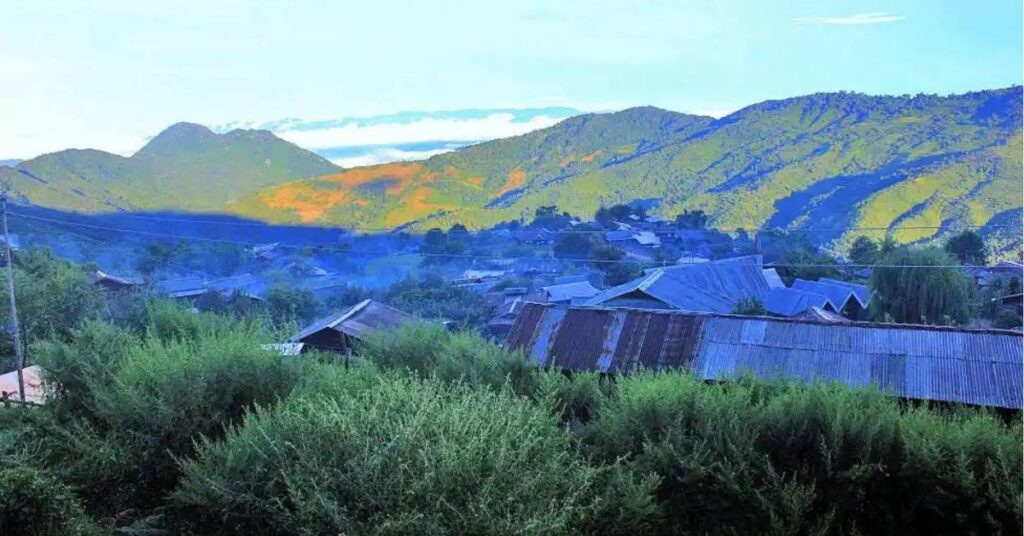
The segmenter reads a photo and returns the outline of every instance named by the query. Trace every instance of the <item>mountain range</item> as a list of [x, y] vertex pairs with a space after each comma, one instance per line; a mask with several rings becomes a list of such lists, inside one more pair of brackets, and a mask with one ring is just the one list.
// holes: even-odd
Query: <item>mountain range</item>
[[132, 210], [182, 210], [202, 212], [220, 212], [240, 196], [281, 184], [290, 179], [335, 173], [342, 170], [326, 159], [283, 140], [264, 130], [233, 130], [219, 135], [204, 126], [188, 123], [177, 123], [164, 130], [129, 158], [93, 149], [70, 149], [47, 154], [17, 163], [12, 167], [0, 167], [0, 180], [7, 186], [13, 201], [84, 212]]
[[852, 240], [851, 227], [889, 229], [901, 241], [925, 240], [945, 230], [977, 225], [1002, 248], [1019, 247], [1022, 198], [1022, 87], [1015, 87], [947, 96], [871, 96], [853, 93], [824, 93], [758, 103], [721, 118], [685, 114], [649, 107], [574, 116], [545, 129], [465, 147], [423, 160], [344, 169], [262, 130], [236, 130], [219, 135], [197, 125], [174, 124], [129, 159], [97, 151], [62, 151], [0, 168], [0, 175], [20, 201], [82, 211], [171, 209], [231, 213], [278, 223], [315, 223], [367, 229], [446, 227], [457, 222], [478, 228], [530, 216], [538, 206], [551, 205], [586, 218], [599, 207], [639, 199], [657, 199], [656, 214], [671, 217], [685, 209], [704, 209], [717, 227], [781, 227], [807, 230], [817, 242], [843, 245]]

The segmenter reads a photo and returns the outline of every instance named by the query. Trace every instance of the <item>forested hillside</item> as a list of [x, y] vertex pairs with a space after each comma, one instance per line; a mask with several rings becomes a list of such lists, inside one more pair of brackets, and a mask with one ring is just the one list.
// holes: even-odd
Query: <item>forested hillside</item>
[[6, 185], [15, 201], [84, 212], [168, 209], [215, 212], [223, 210], [224, 205], [244, 195], [294, 179], [331, 173], [341, 169], [321, 157], [278, 138], [268, 131], [254, 130], [236, 130], [218, 135], [202, 125], [178, 123], [161, 132], [130, 158], [102, 151], [71, 149], [44, 155], [19, 163], [13, 167], [0, 167], [0, 180]]
[[[538, 206], [551, 205], [585, 217], [601, 206], [641, 198], [661, 199], [657, 212], [670, 217], [688, 208], [709, 211], [715, 226], [752, 228], [762, 226], [826, 229], [815, 234], [822, 243], [843, 237], [850, 226], [903, 227], [978, 225], [1017, 219], [1021, 206], [1021, 87], [950, 96], [878, 97], [847, 93], [827, 93], [757, 104], [720, 119], [681, 114], [650, 107], [574, 117], [549, 128], [513, 138], [491, 141], [423, 161], [362, 168], [274, 187], [229, 206], [233, 212], [279, 221], [304, 221], [377, 228], [413, 224], [422, 227], [460, 222], [476, 228], [530, 215]], [[914, 229], [895, 232], [900, 240], [917, 240], [934, 234], [936, 230]]]

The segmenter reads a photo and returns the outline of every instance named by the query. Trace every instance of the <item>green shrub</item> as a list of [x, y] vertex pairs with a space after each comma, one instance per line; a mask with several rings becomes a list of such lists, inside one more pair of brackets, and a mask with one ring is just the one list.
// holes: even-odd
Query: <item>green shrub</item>
[[654, 473], [661, 478], [656, 495], [666, 521], [658, 533], [793, 533], [848, 534], [1018, 533], [1021, 528], [1021, 429], [1018, 421], [1008, 428], [992, 415], [970, 409], [951, 414], [929, 409], [902, 410], [897, 401], [870, 390], [856, 390], [834, 385], [800, 386], [749, 380], [707, 385], [685, 374], [643, 374], [622, 378], [597, 415], [577, 433], [584, 447], [598, 462], [625, 458], [638, 474]]
[[476, 333], [466, 331], [453, 333], [447, 331], [442, 326], [429, 324], [409, 324], [395, 330], [372, 333], [361, 342], [359, 352], [361, 356], [384, 369], [409, 370], [424, 378], [432, 377], [451, 382], [458, 382], [498, 389], [508, 383], [517, 394], [533, 395], [537, 388], [537, 368], [526, 361], [521, 353], [508, 353]]
[[539, 390], [538, 398], [544, 401], [563, 422], [570, 423], [586, 423], [603, 405], [610, 387], [602, 386], [601, 374], [594, 372], [578, 372], [569, 376], [556, 371], [544, 372]]
[[71, 345], [41, 345], [41, 361], [55, 368], [45, 376], [56, 398], [45, 410], [55, 419], [39, 429], [40, 454], [56, 474], [82, 492], [91, 513], [125, 522], [135, 521], [162, 503], [165, 494], [176, 485], [178, 476], [177, 457], [189, 455], [199, 437], [220, 437], [224, 427], [241, 418], [246, 409], [256, 403], [271, 404], [286, 397], [299, 380], [298, 362], [258, 348], [264, 335], [256, 324], [217, 317], [212, 323], [192, 322], [193, 314], [178, 307], [155, 304], [147, 336], [141, 340], [105, 324], [90, 324]]
[[591, 518], [597, 507], [597, 470], [588, 466], [568, 449], [568, 437], [543, 410], [507, 392], [498, 392], [436, 382], [384, 377], [376, 389], [333, 397], [309, 397], [246, 417], [244, 425], [232, 429], [223, 442], [204, 442], [194, 461], [185, 462], [183, 483], [174, 496], [176, 513], [199, 533], [244, 532], [290, 534], [347, 533], [564, 534], [575, 524]]
[[29, 466], [0, 469], [0, 533], [9, 536], [25, 535], [30, 536], [54, 536], [99, 534], [97, 527], [87, 518], [70, 490], [58, 481]]

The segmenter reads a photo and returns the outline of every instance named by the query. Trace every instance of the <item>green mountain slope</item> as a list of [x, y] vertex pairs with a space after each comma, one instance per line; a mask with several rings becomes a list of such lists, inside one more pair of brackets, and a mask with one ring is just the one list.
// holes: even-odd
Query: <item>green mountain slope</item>
[[237, 130], [219, 135], [200, 125], [178, 123], [166, 129], [130, 158], [94, 150], [65, 150], [21, 162], [13, 167], [0, 167], [0, 179], [9, 189], [14, 199], [44, 206], [90, 212], [129, 209], [171, 209], [201, 211], [220, 211], [228, 203], [242, 196], [294, 179], [332, 173], [340, 169], [321, 157], [282, 140], [267, 131]]
[[[530, 215], [537, 206], [554, 204], [577, 215], [591, 215], [599, 206], [642, 198], [660, 198], [659, 214], [671, 217], [685, 209], [704, 209], [716, 226], [753, 228], [763, 226], [814, 229], [818, 241], [845, 243], [849, 226], [985, 225], [999, 214], [1021, 210], [1021, 87], [950, 96], [878, 97], [847, 93], [827, 93], [756, 104], [719, 120], [639, 107], [615, 113], [578, 116], [534, 133], [480, 144], [418, 162], [360, 168], [274, 187], [229, 205], [231, 212], [277, 221], [305, 221], [369, 228], [409, 225], [420, 228], [461, 222], [475, 228]], [[925, 239], [932, 231], [900, 231], [896, 237], [907, 240]]]

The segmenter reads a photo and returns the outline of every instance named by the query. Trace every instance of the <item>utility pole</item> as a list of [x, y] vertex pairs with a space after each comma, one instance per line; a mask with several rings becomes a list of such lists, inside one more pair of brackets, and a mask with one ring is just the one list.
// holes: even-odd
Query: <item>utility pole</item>
[[0, 196], [0, 212], [2, 219], [4, 242], [4, 252], [12, 321], [11, 325], [16, 358], [18, 389], [19, 387], [20, 400], [24, 405], [26, 397], [23, 373], [24, 359], [16, 306], [14, 277], [13, 270], [13, 259], [11, 251], [7, 220], [7, 194], [5, 190]]

